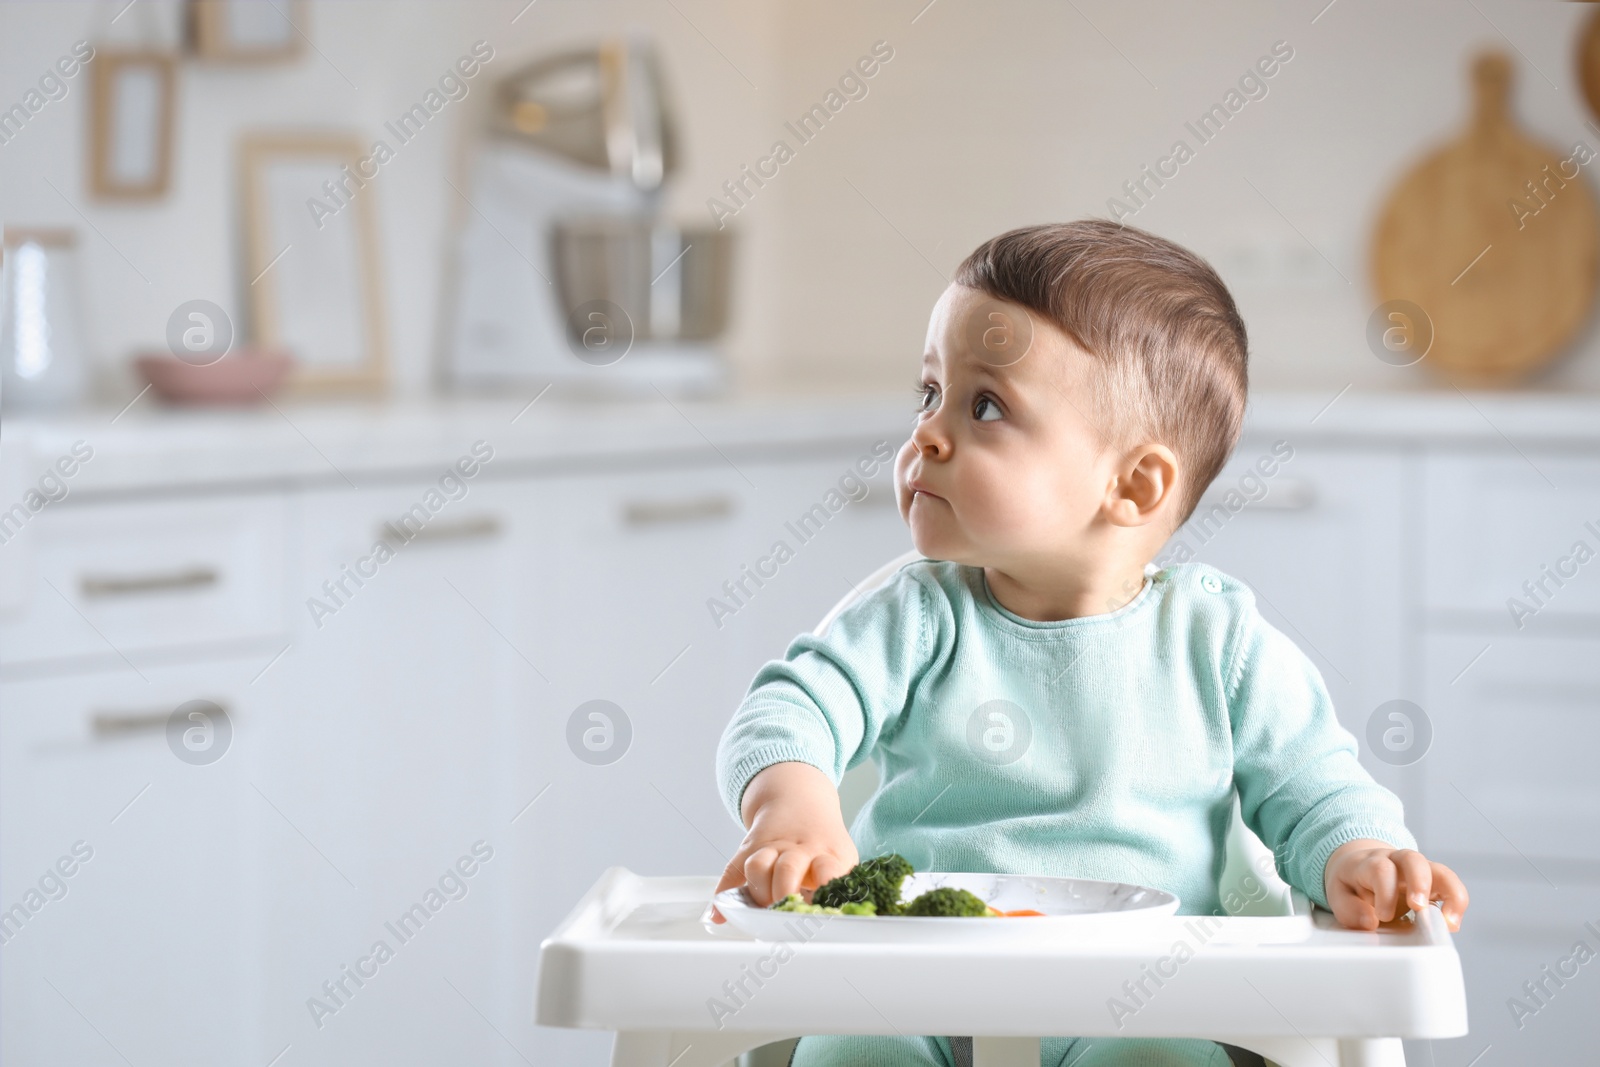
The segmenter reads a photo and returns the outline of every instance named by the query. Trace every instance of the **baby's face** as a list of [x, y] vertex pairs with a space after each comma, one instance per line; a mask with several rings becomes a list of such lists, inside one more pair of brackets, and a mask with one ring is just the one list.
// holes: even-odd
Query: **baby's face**
[[1092, 421], [1087, 387], [1094, 359], [1056, 327], [1016, 304], [998, 301], [980, 291], [952, 284], [937, 303], [931, 316], [921, 374], [922, 399], [916, 427], [896, 459], [896, 482], [901, 512], [911, 529], [914, 545], [924, 556], [972, 565], [1001, 567], [1045, 559], [1070, 561], [1082, 554], [1086, 531], [1100, 510], [1115, 475], [1116, 452]]

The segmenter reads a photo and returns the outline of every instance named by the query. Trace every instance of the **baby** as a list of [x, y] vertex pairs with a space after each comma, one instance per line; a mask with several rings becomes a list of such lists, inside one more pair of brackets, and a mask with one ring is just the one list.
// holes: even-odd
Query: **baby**
[[[1150, 561], [1189, 515], [1236, 445], [1246, 400], [1246, 330], [1229, 292], [1209, 264], [1177, 245], [1127, 225], [1085, 220], [1017, 229], [987, 241], [966, 258], [931, 312], [913, 429], [896, 460], [896, 494], [920, 559], [841, 613], [824, 637], [802, 636], [760, 670], [719, 743], [716, 772], [726, 805], [748, 830], [716, 888], [744, 885], [760, 905], [821, 885], [870, 855], [899, 852], [919, 871], [1007, 872], [1129, 881], [1177, 893], [1183, 914], [1222, 914], [1218, 888], [1235, 791], [1244, 821], [1273, 850], [1279, 874], [1347, 926], [1367, 930], [1438, 900], [1450, 929], [1458, 929], [1469, 898], [1457, 874], [1417, 852], [1397, 797], [1368, 776], [1312, 662], [1259, 614], [1248, 585], [1196, 561], [1157, 570]], [[792, 1067], [957, 1067], [948, 1038], [839, 1035], [801, 1038]], [[1230, 1063], [1228, 1051], [1211, 1041], [1093, 1038], [1044, 1038], [1042, 1067]], [[847, 829], [836, 788], [845, 771], [871, 757], [882, 785]]]

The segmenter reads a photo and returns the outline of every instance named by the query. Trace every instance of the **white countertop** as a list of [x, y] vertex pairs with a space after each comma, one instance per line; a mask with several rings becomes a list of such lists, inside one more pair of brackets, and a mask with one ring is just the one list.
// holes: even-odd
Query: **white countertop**
[[[909, 390], [843, 395], [766, 393], [707, 400], [570, 400], [547, 395], [528, 407], [528, 396], [494, 399], [319, 403], [284, 400], [248, 409], [173, 409], [144, 398], [119, 416], [115, 409], [88, 409], [62, 416], [6, 415], [0, 431], [9, 470], [29, 481], [79, 439], [88, 443], [95, 455], [73, 478], [73, 494], [306, 482], [336, 482], [425, 471], [452, 462], [479, 438], [495, 447], [497, 475], [533, 466], [560, 467], [641, 459], [668, 462], [716, 452], [784, 454], [788, 450], [850, 447], [885, 436], [898, 446], [910, 429], [915, 405]], [[1452, 447], [1600, 449], [1600, 394], [1458, 392], [1450, 389], [1411, 393], [1256, 392], [1247, 414], [1245, 436], [1310, 443], [1447, 445]]]

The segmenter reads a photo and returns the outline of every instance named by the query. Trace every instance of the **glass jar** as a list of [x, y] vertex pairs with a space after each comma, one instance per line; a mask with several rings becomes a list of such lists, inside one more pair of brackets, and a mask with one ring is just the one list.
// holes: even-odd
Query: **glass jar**
[[78, 405], [84, 401], [87, 379], [80, 339], [76, 235], [71, 229], [22, 229], [6, 227], [0, 249], [0, 406], [13, 411], [61, 410]]

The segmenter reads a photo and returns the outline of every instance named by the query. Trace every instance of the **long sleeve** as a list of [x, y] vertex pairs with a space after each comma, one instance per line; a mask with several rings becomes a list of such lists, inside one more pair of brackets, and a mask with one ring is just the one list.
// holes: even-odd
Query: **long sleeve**
[[758, 672], [719, 742], [715, 768], [725, 807], [741, 826], [742, 795], [749, 781], [764, 768], [777, 762], [800, 761], [818, 767], [837, 785], [846, 771], [868, 758], [879, 738], [894, 728], [910, 703], [911, 695], [930, 657], [932, 624], [929, 592], [920, 578], [904, 569], [839, 615], [822, 638], [807, 633], [791, 642], [782, 660], [769, 660]]
[[1338, 846], [1357, 838], [1383, 839], [1398, 848], [1416, 848], [1416, 841], [1404, 824], [1400, 798], [1374, 780], [1358, 762], [1355, 738], [1337, 721], [1330, 696], [1315, 666], [1293, 642], [1263, 619], [1251, 599], [1238, 624], [1227, 673], [1228, 707], [1233, 736], [1235, 776], [1243, 820], [1273, 851], [1279, 875], [1325, 908], [1324, 871], [1328, 857]]

